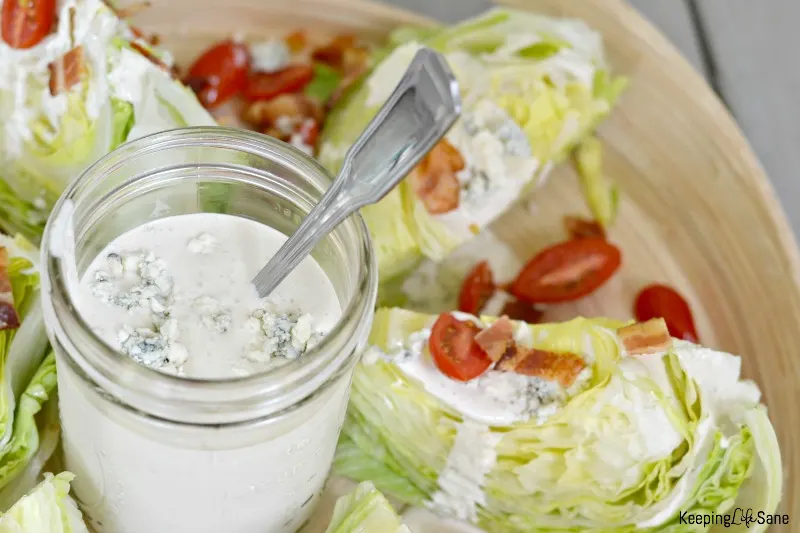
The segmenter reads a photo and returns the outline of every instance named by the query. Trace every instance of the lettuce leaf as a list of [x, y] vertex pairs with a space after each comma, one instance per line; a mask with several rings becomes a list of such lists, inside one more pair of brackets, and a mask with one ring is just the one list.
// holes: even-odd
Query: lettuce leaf
[[[0, 161], [4, 183], [0, 190], [0, 228], [11, 233], [20, 232], [38, 245], [49, 210], [66, 187], [91, 164], [124, 142], [158, 131], [192, 125], [215, 125], [214, 121], [198, 102], [193, 93], [153, 61], [144, 56], [142, 51], [168, 65], [170, 60], [167, 54], [134, 37], [129, 27], [102, 0], [79, 0], [59, 5], [58, 22], [52, 34], [39, 44], [22, 52], [10, 49], [5, 42], [0, 41], [0, 51], [6, 60], [0, 66], [0, 113], [6, 119], [0, 126]], [[49, 64], [62, 58], [68, 51], [77, 46], [81, 46], [85, 73], [76, 85], [51, 95]]]
[[75, 478], [69, 471], [56, 475], [46, 474], [45, 479], [31, 492], [18, 501], [13, 507], [0, 517], [0, 533], [89, 533], [76, 504], [69, 496], [69, 484]]
[[[632, 357], [625, 355], [615, 330], [625, 323], [604, 319], [577, 319], [560, 324], [516, 325], [516, 336], [532, 347], [552, 351], [584, 354], [592, 362], [589, 380], [546, 416], [489, 426], [466, 417], [451, 397], [440, 395], [396, 364], [410, 350], [425, 350], [424, 335], [437, 317], [398, 309], [380, 309], [376, 314], [369, 342], [381, 356], [365, 358], [358, 366], [353, 379], [351, 400], [336, 456], [335, 472], [358, 481], [371, 480], [379, 490], [409, 505], [427, 507], [441, 514], [467, 520], [490, 533], [529, 531], [696, 531], [710, 528], [682, 523], [681, 515], [727, 515], [739, 505], [774, 514], [782, 491], [780, 449], [754, 384], [740, 379], [740, 358], [679, 341], [666, 353]], [[452, 452], [465, 428], [477, 428], [470, 446], [494, 457], [486, 474], [475, 481], [475, 459]], [[453, 479], [460, 479], [459, 489], [453, 489]], [[482, 317], [488, 325], [494, 318]]]
[[591, 134], [610, 111], [625, 86], [625, 79], [612, 77], [605, 62], [602, 43], [598, 35], [580, 22], [542, 17], [521, 11], [499, 8], [451, 27], [399, 28], [390, 37], [389, 46], [376, 53], [371, 70], [334, 106], [322, 130], [319, 159], [333, 174], [340, 169], [346, 151], [377, 112], [416, 53], [424, 45], [444, 53], [459, 82], [464, 114], [445, 137], [464, 157], [466, 169], [459, 176], [461, 190], [458, 208], [442, 214], [430, 214], [410, 182], [415, 172], [391, 195], [363, 212], [375, 244], [381, 280], [380, 302], [398, 303], [397, 283], [423, 260], [441, 261], [452, 251], [475, 236], [525, 194], [540, 184], [554, 165], [562, 161]]

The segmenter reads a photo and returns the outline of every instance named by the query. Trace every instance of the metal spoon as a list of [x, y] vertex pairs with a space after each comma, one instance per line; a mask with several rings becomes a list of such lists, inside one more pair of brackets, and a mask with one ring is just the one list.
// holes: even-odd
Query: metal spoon
[[424, 47], [415, 56], [408, 69], [387, 101], [345, 156], [341, 171], [323, 197], [286, 242], [254, 278], [253, 282], [261, 298], [268, 296], [283, 280], [312, 250], [319, 241], [350, 215], [365, 205], [377, 202], [392, 190], [434, 146], [444, 135], [460, 115], [461, 103], [456, 80], [442, 55]]

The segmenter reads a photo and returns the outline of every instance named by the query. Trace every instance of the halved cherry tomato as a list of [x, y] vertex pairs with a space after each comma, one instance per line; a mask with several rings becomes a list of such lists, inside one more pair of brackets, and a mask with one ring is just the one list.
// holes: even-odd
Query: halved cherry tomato
[[576, 300], [586, 296], [602, 286], [614, 273], [619, 268], [621, 261], [621, 252], [617, 247], [600, 238], [586, 238], [577, 240], [569, 240], [555, 245], [541, 251], [527, 263], [510, 287], [510, 292], [519, 299], [532, 303], [555, 303]]
[[3, 0], [2, 11], [2, 37], [11, 48], [24, 49], [30, 48], [41, 42], [43, 38], [49, 34], [54, 24], [56, 12], [56, 0]]
[[208, 108], [213, 108], [239, 92], [246, 86], [249, 63], [249, 54], [246, 45], [228, 40], [217, 44], [204, 52], [191, 66], [184, 82], [195, 91], [202, 104]]
[[673, 289], [667, 286], [659, 284], [652, 284], [641, 290], [635, 299], [634, 310], [636, 319], [641, 322], [654, 318], [663, 318], [667, 325], [670, 336], [692, 342], [697, 343], [699, 339], [692, 314], [689, 305], [681, 295]]
[[523, 321], [529, 324], [535, 324], [540, 322], [544, 314], [544, 312], [533, 305], [527, 302], [512, 297], [504, 306], [501, 314], [504, 315], [513, 320]]
[[596, 221], [592, 220], [589, 220], [574, 216], [564, 216], [564, 222], [565, 228], [571, 239], [589, 238], [593, 237], [606, 239], [606, 235], [603, 226]]
[[313, 79], [314, 73], [312, 65], [298, 64], [289, 66], [279, 71], [270, 73], [258, 72], [251, 75], [248, 80], [244, 92], [244, 97], [251, 101], [262, 100], [268, 100], [283, 94], [296, 92], [302, 89]]
[[432, 329], [429, 341], [429, 349], [434, 361], [439, 369], [447, 376], [460, 381], [468, 381], [481, 375], [492, 363], [488, 356], [475, 341], [475, 336], [480, 330], [474, 323], [466, 321], [460, 321], [448, 313], [443, 313], [438, 318]]
[[493, 273], [487, 261], [480, 261], [467, 276], [463, 282], [459, 297], [458, 310], [475, 315], [479, 314], [487, 302], [492, 296], [496, 289], [493, 279]]

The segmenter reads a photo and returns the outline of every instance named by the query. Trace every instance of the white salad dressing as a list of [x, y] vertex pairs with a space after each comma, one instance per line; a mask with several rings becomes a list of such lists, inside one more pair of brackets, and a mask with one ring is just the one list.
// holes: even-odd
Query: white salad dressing
[[[330, 468], [348, 397], [349, 380], [339, 380], [292, 416], [269, 426], [227, 430], [225, 445], [214, 432], [187, 432], [185, 437], [136, 421], [120, 410], [105, 408], [58, 358], [60, 404], [67, 469], [77, 474], [73, 489], [90, 525], [99, 533], [141, 533], [145, 531], [169, 531], [173, 533], [294, 533], [310, 515]], [[303, 355], [303, 344], [311, 339], [310, 331], [325, 333], [340, 316], [340, 305], [330, 280], [312, 258], [306, 258], [272, 294], [267, 305], [259, 301], [250, 280], [287, 239], [282, 233], [252, 220], [219, 214], [204, 213], [169, 217], [144, 224], [113, 240], [92, 262], [72, 297], [88, 325], [108, 344], [124, 352], [126, 343], [136, 335], [153, 340], [162, 329], [172, 329], [165, 347], [154, 341], [157, 349], [127, 350], [130, 357], [155, 369], [211, 379], [254, 373]], [[294, 313], [292, 321], [282, 320], [283, 313]], [[69, 257], [69, 251], [58, 248], [54, 251]], [[175, 360], [174, 345], [183, 346]]]
[[[541, 422], [554, 413], [568, 394], [557, 382], [510, 372], [503, 372], [490, 369], [477, 378], [464, 383], [447, 377], [436, 365], [426, 348], [431, 329], [425, 329], [410, 335], [407, 344], [396, 346], [394, 351], [386, 356], [390, 361], [408, 376], [424, 386], [425, 390], [443, 403], [470, 420], [489, 426], [506, 426], [533, 418]], [[519, 343], [531, 338], [527, 326], [519, 325], [515, 337]], [[575, 391], [591, 378], [591, 369], [581, 374], [573, 387]], [[451, 313], [460, 320], [475, 320], [471, 315], [455, 312]]]
[[280, 232], [252, 220], [223, 214], [199, 213], [164, 218], [141, 225], [115, 239], [93, 261], [82, 278], [76, 305], [88, 324], [108, 344], [148, 366], [197, 378], [217, 379], [252, 373], [298, 357], [316, 340], [334, 326], [341, 312], [333, 286], [317, 263], [310, 257], [303, 261], [270, 296], [266, 303], [260, 300], [250, 280], [287, 239]]
[[492, 432], [488, 426], [467, 420], [458, 424], [455, 439], [444, 468], [439, 474], [437, 482], [439, 488], [426, 503], [430, 508], [445, 516], [452, 516], [462, 521], [477, 522], [477, 505], [485, 505], [486, 497], [483, 488], [486, 476], [494, 466], [497, 458], [496, 447], [502, 438], [501, 434]]

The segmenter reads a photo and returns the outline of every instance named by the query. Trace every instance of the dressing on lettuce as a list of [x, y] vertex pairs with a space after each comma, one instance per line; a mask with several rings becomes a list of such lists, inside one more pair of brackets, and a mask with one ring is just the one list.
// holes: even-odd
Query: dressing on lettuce
[[[0, 188], [2, 227], [6, 232], [20, 232], [30, 240], [38, 242], [49, 210], [66, 186], [87, 167], [122, 143], [157, 131], [192, 125], [215, 125], [214, 121], [196, 99], [193, 93], [173, 78], [166, 69], [171, 61], [169, 56], [134, 36], [127, 24], [102, 0], [70, 0], [59, 3], [56, 28], [37, 45], [29, 49], [13, 49], [0, 39], [0, 114], [5, 120], [0, 126], [0, 177], [10, 186]], [[83, 74], [77, 84], [51, 93], [49, 64], [61, 59], [71, 50], [81, 46]], [[148, 60], [143, 51], [155, 58]]]
[[[380, 49], [373, 58], [373, 69], [334, 106], [322, 131], [319, 159], [333, 174], [338, 171], [348, 148], [377, 112], [420, 47], [427, 46], [443, 53], [459, 82], [464, 113], [444, 139], [456, 150], [464, 161], [455, 161], [453, 168], [458, 181], [432, 193], [441, 208], [432, 210], [419, 191], [427, 175], [419, 166], [399, 187], [378, 204], [362, 211], [374, 239], [383, 288], [392, 286], [425, 258], [437, 261], [482, 230], [525, 193], [541, 183], [551, 168], [566, 158], [576, 146], [589, 137], [611, 109], [625, 85], [625, 79], [610, 76], [600, 37], [579, 21], [549, 18], [520, 11], [498, 8], [452, 27], [430, 28], [400, 28], [391, 34], [388, 48]], [[591, 206], [598, 202], [605, 212], [610, 200], [595, 192], [586, 196]]]
[[[680, 523], [680, 514], [729, 514], [736, 506], [774, 514], [782, 491], [780, 450], [756, 385], [740, 379], [740, 358], [677, 340], [666, 353], [627, 356], [615, 330], [625, 324], [605, 319], [576, 319], [563, 324], [517, 325], [515, 336], [527, 346], [555, 352], [573, 352], [592, 362], [592, 375], [586, 386], [542, 418], [495, 425], [478, 422], [426, 383], [410, 377], [400, 367], [407, 350], [426, 350], [420, 336], [436, 318], [394, 308], [377, 311], [369, 343], [383, 355], [367, 357], [358, 366], [353, 380], [351, 400], [335, 463], [335, 472], [356, 480], [370, 480], [384, 493], [412, 506], [426, 506], [441, 514], [464, 518], [491, 533], [527, 531], [697, 531], [698, 527]], [[458, 434], [471, 433], [471, 447], [458, 447]], [[476, 468], [487, 469], [477, 477]]]

